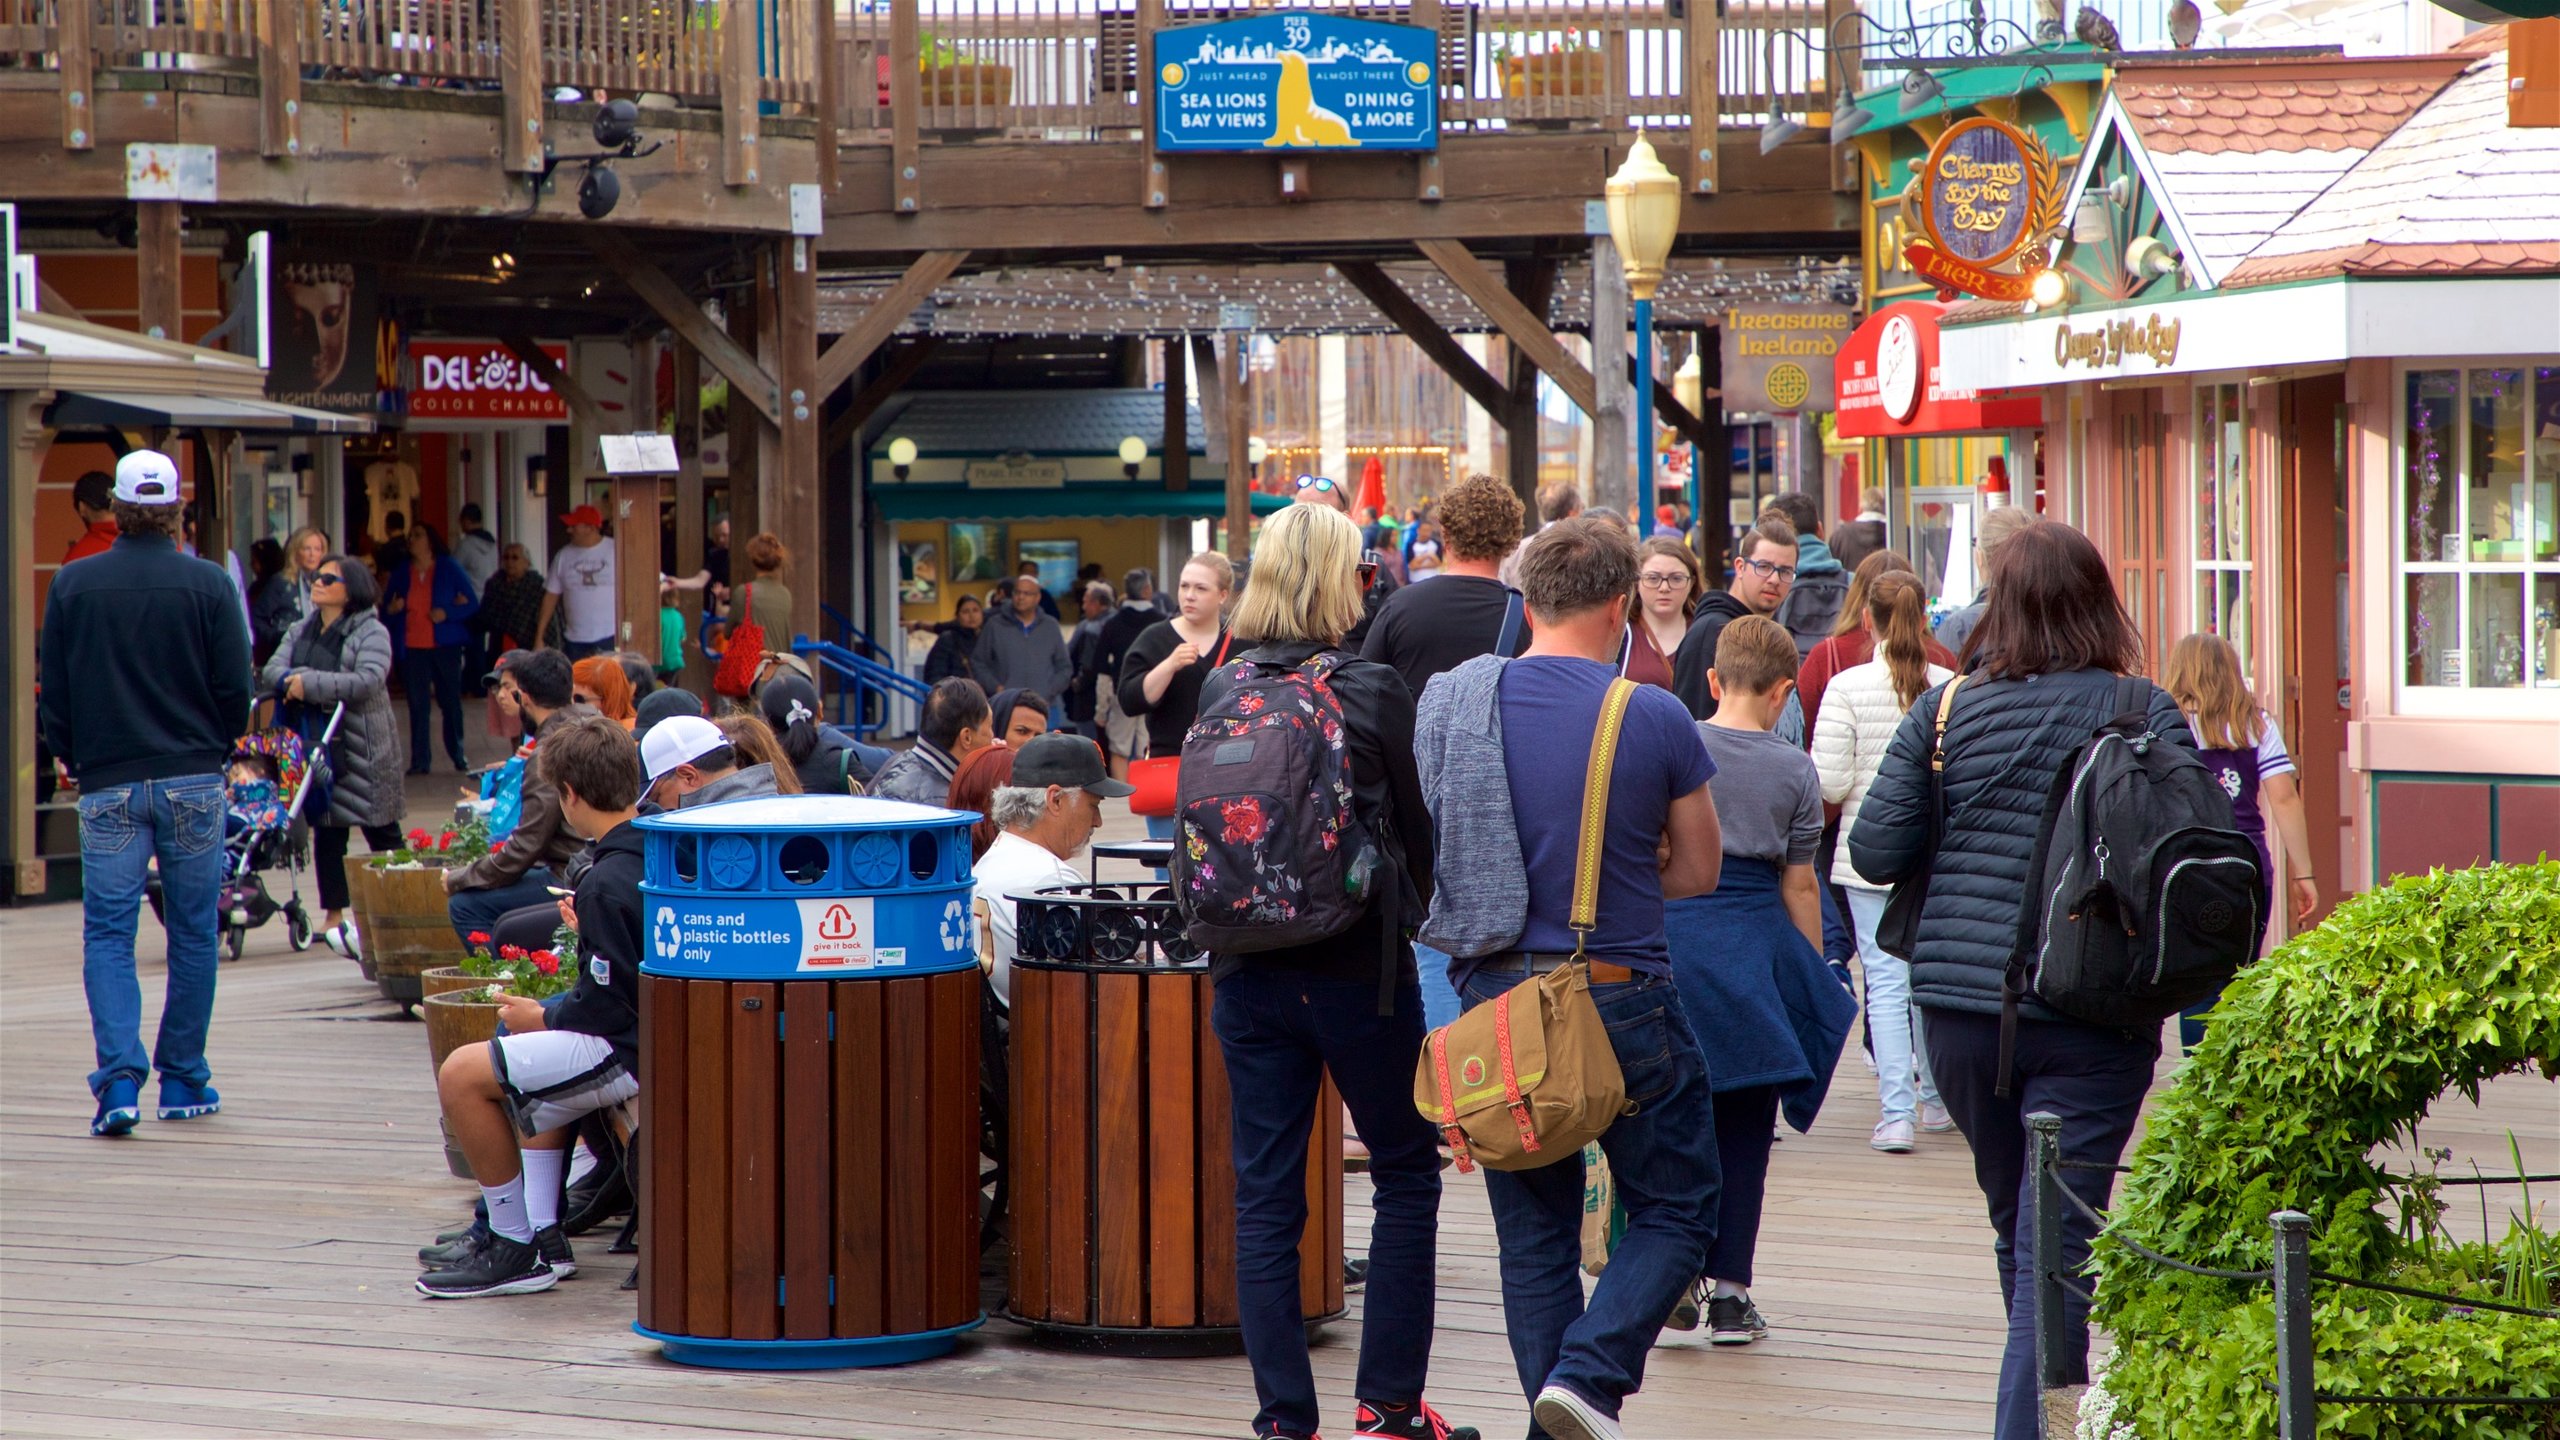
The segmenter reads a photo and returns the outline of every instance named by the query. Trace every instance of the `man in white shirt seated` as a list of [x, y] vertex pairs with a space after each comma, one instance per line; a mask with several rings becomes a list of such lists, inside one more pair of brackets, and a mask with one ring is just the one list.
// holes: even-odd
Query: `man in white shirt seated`
[[993, 790], [988, 810], [1001, 832], [974, 868], [974, 900], [992, 938], [992, 986], [999, 1000], [1009, 1005], [1010, 968], [1017, 951], [1015, 897], [1085, 880], [1067, 861], [1084, 848], [1101, 822], [1100, 799], [1133, 794], [1133, 786], [1110, 778], [1100, 751], [1093, 741], [1068, 732], [1051, 732], [1022, 745], [1012, 765], [1011, 783]]

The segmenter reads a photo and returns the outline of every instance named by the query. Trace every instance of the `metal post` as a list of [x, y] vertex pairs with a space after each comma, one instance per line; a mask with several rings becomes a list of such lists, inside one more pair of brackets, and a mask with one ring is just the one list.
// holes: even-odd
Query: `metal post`
[[2273, 1271], [2279, 1440], [2315, 1440], [2317, 1425], [2313, 1367], [2311, 1268], [2308, 1252], [2310, 1216], [2287, 1209], [2270, 1215], [2275, 1241]]
[[1635, 495], [1629, 519], [1637, 525], [1639, 534], [1650, 532], [1649, 517], [1655, 505], [1655, 428], [1653, 388], [1654, 379], [1652, 299], [1639, 297], [1632, 304], [1636, 337]]
[[2039, 1435], [2044, 1433], [2043, 1393], [2062, 1387], [2064, 1300], [2060, 1279], [2063, 1265], [2063, 1202], [2057, 1169], [2060, 1117], [2049, 1112], [2038, 1112], [2025, 1117], [2030, 1130], [2031, 1198], [2031, 1274], [2025, 1279], [2034, 1308]]

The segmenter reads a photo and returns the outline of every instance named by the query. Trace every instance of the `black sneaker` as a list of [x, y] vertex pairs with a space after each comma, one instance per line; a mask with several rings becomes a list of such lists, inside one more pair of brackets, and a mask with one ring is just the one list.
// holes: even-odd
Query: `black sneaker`
[[420, 1249], [417, 1256], [423, 1268], [430, 1271], [444, 1269], [460, 1264], [474, 1254], [492, 1233], [483, 1220], [475, 1217], [474, 1221], [465, 1228], [440, 1234], [434, 1244]]
[[560, 1279], [533, 1243], [493, 1234], [470, 1258], [452, 1267], [422, 1275], [416, 1283], [417, 1292], [429, 1298], [471, 1298], [534, 1293], [552, 1288]]
[[1748, 1296], [1711, 1297], [1707, 1309], [1710, 1343], [1717, 1345], [1742, 1345], [1752, 1343], [1764, 1337], [1768, 1330], [1767, 1323]]
[[1425, 1402], [1417, 1401], [1400, 1406], [1389, 1406], [1364, 1400], [1356, 1403], [1354, 1440], [1480, 1440], [1480, 1432], [1474, 1427], [1451, 1425]]
[[535, 1245], [542, 1258], [560, 1279], [571, 1278], [579, 1271], [571, 1244], [563, 1226], [555, 1224], [535, 1234]]
[[1343, 1281], [1346, 1290], [1356, 1290], [1365, 1287], [1371, 1263], [1366, 1257], [1347, 1257], [1342, 1261]]

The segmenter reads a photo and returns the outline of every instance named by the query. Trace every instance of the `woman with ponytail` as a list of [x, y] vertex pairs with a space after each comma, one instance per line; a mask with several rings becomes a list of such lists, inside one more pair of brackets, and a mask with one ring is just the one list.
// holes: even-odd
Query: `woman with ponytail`
[[[1797, 690], [1809, 736], [1818, 724], [1821, 706], [1831, 681], [1841, 673], [1874, 658], [1874, 634], [1866, 621], [1868, 595], [1876, 579], [1886, 573], [1915, 574], [1910, 562], [1896, 551], [1878, 550], [1867, 555], [1855, 566], [1849, 590], [1830, 637], [1817, 644], [1803, 662]], [[1957, 657], [1932, 638], [1926, 644], [1928, 663], [1954, 669]]]
[[1951, 670], [1931, 661], [1924, 598], [1916, 576], [1899, 570], [1866, 575], [1879, 556], [1862, 563], [1859, 580], [1867, 596], [1859, 616], [1876, 658], [1843, 670], [1832, 679], [1814, 727], [1812, 750], [1825, 801], [1843, 806], [1833, 876], [1847, 897], [1866, 983], [1867, 1023], [1879, 1074], [1880, 1119], [1872, 1134], [1871, 1147], [1887, 1153], [1907, 1153], [1915, 1147], [1917, 1130], [1945, 1131], [1954, 1124], [1940, 1101], [1917, 1039], [1918, 1011], [1911, 1005], [1910, 964], [1883, 952], [1876, 940], [1889, 892], [1864, 880], [1850, 863], [1847, 841], [1897, 728], [1922, 693], [1951, 679]]

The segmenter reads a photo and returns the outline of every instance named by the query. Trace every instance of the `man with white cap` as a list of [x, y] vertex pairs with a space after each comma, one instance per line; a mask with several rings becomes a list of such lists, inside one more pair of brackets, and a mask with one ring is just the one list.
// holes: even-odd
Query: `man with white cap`
[[[183, 502], [176, 465], [162, 453], [138, 449], [119, 460], [111, 504], [120, 535], [107, 551], [56, 573], [48, 594], [41, 636], [40, 728], [46, 743], [78, 782], [83, 871], [84, 975], [98, 1066], [88, 1079], [97, 1107], [91, 1134], [126, 1135], [139, 1120], [141, 1084], [155, 1068], [162, 1079], [157, 1114], [162, 1121], [192, 1119], [220, 1109], [204, 1053], [215, 991], [224, 827], [223, 766], [248, 718], [253, 689], [250, 638], [232, 583], [219, 567], [181, 553], [176, 544]], [[134, 952], [139, 908], [155, 857], [162, 885], [168, 977], [155, 1050], [146, 1057], [139, 1038], [141, 999]]]
[[646, 797], [668, 810], [778, 794], [771, 764], [767, 762], [740, 768], [737, 752], [728, 737], [711, 721], [700, 716], [677, 715], [656, 723], [641, 742]]

